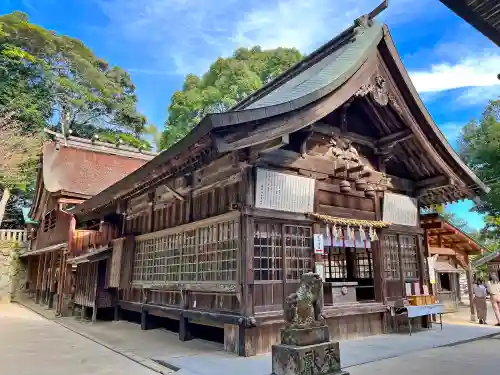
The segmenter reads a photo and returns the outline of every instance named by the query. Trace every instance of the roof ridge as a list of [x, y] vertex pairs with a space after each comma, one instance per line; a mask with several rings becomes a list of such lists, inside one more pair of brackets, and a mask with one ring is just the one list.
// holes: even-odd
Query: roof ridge
[[70, 136], [66, 137], [62, 134], [48, 129], [44, 129], [45, 132], [55, 137], [55, 144], [61, 144], [65, 147], [69, 147], [77, 149], [84, 149], [90, 151], [113, 155], [124, 156], [133, 158], [149, 160], [159, 154], [157, 153], [122, 144], [115, 144], [92, 139], [83, 138], [74, 136]]
[[383, 0], [381, 4], [377, 6], [374, 10], [355, 19], [352, 25], [322, 45], [286, 70], [258, 89], [247, 96], [230, 108], [227, 112], [243, 110], [246, 109], [255, 102], [269, 94], [280, 86], [315, 64], [339, 48], [351, 39], [356, 36], [356, 31], [360, 29], [365, 29], [373, 26], [373, 19], [384, 10], [388, 7], [388, 0]]

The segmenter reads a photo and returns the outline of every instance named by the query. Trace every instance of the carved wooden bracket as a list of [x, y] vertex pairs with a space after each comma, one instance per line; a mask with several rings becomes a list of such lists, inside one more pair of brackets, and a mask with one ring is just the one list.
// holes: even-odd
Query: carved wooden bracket
[[397, 102], [395, 96], [387, 89], [386, 84], [386, 79], [378, 75], [373, 78], [372, 82], [363, 85], [355, 92], [354, 97], [364, 97], [369, 95], [376, 104], [381, 107], [387, 106], [389, 103], [393, 109], [400, 114], [402, 113], [402, 109]]

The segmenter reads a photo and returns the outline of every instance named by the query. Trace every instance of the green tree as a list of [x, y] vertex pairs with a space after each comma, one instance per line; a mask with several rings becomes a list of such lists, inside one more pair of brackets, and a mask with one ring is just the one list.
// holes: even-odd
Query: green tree
[[[74, 133], [97, 132], [102, 129], [126, 132], [137, 138], [143, 131], [147, 119], [136, 110], [137, 99], [134, 86], [128, 73], [115, 66], [111, 66], [105, 61], [96, 57], [80, 40], [56, 33], [29, 22], [27, 14], [16, 12], [0, 17], [0, 70], [4, 76], [12, 77], [2, 82], [0, 88], [0, 105], [15, 110], [22, 120], [28, 120], [28, 112], [37, 119], [36, 124], [43, 123], [43, 120], [52, 119], [57, 127], [66, 134], [70, 128]], [[33, 105], [26, 107], [25, 105], [33, 97], [38, 98]], [[19, 92], [24, 94], [28, 97], [18, 96]], [[23, 123], [32, 124], [31, 120]]]
[[25, 131], [22, 124], [15, 118], [13, 113], [0, 112], [0, 186], [1, 190], [0, 203], [0, 227], [13, 189], [17, 189], [25, 191], [33, 180], [36, 168], [36, 161], [42, 145], [42, 132]]
[[80, 40], [56, 33], [29, 22], [28, 16], [20, 11], [0, 16], [0, 105], [1, 125], [0, 154], [4, 157], [0, 161], [0, 224], [10, 198], [34, 183], [33, 162], [36, 158], [37, 146], [44, 127], [52, 128], [67, 134], [86, 137], [98, 136], [100, 140], [131, 145], [148, 149], [152, 147], [140, 138], [146, 123], [146, 118], [136, 110], [137, 100], [134, 86], [128, 73], [118, 67], [109, 65], [105, 60], [98, 58]]
[[250, 49], [244, 48], [237, 49], [230, 58], [219, 58], [211, 65], [209, 70], [201, 77], [191, 74], [186, 77], [182, 90], [177, 91], [173, 94], [161, 143], [161, 148], [167, 148], [178, 141], [183, 137], [209, 113], [218, 113], [226, 111], [238, 102], [268, 82], [303, 58], [300, 52], [293, 48], [278, 48], [270, 50], [263, 50], [257, 46]]
[[486, 220], [486, 226], [484, 232], [500, 240], [499, 232], [500, 224], [500, 100], [492, 100], [487, 106], [480, 119], [471, 121], [463, 128], [459, 142], [459, 151], [462, 158], [469, 166], [492, 190], [482, 198], [482, 202], [478, 205], [477, 210], [487, 215]]

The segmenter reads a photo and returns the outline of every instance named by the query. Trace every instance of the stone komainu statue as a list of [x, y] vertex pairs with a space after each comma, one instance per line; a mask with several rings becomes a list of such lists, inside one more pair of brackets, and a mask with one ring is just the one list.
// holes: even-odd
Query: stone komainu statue
[[302, 274], [299, 286], [296, 292], [289, 295], [286, 299], [284, 313], [286, 323], [288, 328], [304, 328], [326, 324], [322, 315], [323, 299], [323, 286], [322, 280], [318, 274], [310, 272]]

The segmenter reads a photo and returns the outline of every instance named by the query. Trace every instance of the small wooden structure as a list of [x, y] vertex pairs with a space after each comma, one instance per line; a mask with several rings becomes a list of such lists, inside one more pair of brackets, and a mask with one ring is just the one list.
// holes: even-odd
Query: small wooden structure
[[100, 236], [99, 225], [91, 230], [75, 230], [75, 221], [71, 212], [74, 207], [135, 170], [154, 156], [135, 149], [74, 137], [66, 138], [56, 133], [53, 140], [45, 144], [43, 148], [36, 183], [36, 191], [27, 226], [30, 241], [28, 250], [22, 255], [27, 267], [26, 291], [38, 302], [46, 303], [51, 309], [56, 300], [58, 313], [62, 310], [63, 296], [69, 297], [71, 288], [73, 273], [72, 269], [67, 267], [66, 260], [69, 251], [78, 252], [83, 247], [92, 249], [108, 242], [108, 238]]
[[476, 268], [481, 266], [485, 264], [487, 265], [487, 269], [489, 274], [496, 273], [500, 279], [500, 250], [495, 252], [485, 252], [482, 257], [475, 259], [472, 263], [473, 267]]
[[500, 47], [500, 4], [498, 0], [439, 0], [445, 5], [463, 19]]
[[445, 220], [437, 214], [429, 214], [421, 216], [421, 225], [425, 230], [426, 239], [428, 243], [429, 252], [429, 256], [433, 257], [433, 266], [435, 273], [435, 283], [433, 286], [435, 290], [435, 294], [441, 303], [445, 304], [447, 311], [453, 311], [457, 309], [458, 305], [461, 302], [460, 277], [464, 274], [467, 281], [467, 291], [470, 305], [473, 306], [471, 282], [472, 284], [472, 272], [470, 260], [470, 256], [479, 255], [483, 253], [487, 250], [466, 234]]
[[[427, 265], [428, 250], [419, 218], [419, 208], [474, 197], [488, 190], [464, 164], [446, 141], [422, 103], [399, 57], [387, 27], [372, 22], [377, 10], [358, 19], [355, 24], [225, 113], [209, 114], [183, 139], [134, 172], [77, 207], [74, 211], [80, 226], [97, 220], [117, 229], [119, 238], [112, 240], [112, 250], [104, 268], [98, 270], [98, 281], [115, 296], [116, 312], [133, 311], [141, 314], [141, 327], [147, 330], [152, 315], [178, 322], [180, 340], [188, 340], [201, 325], [215, 327], [223, 334], [225, 349], [246, 356], [268, 352], [277, 341], [283, 324], [283, 307], [286, 296], [296, 289], [302, 273], [313, 270], [324, 278], [324, 316], [333, 336], [342, 339], [383, 333], [391, 330], [387, 316], [387, 305], [406, 294], [406, 282], [419, 281], [420, 289], [428, 282]], [[88, 283], [87, 272], [78, 283]]]

